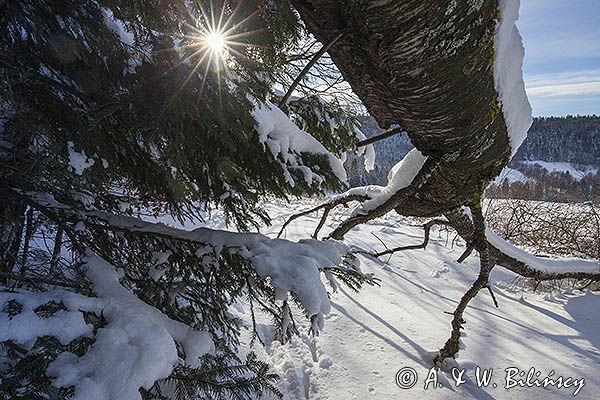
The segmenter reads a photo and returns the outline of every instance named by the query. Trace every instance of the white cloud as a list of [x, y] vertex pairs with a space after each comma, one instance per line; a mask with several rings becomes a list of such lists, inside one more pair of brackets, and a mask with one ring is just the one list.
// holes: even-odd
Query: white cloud
[[525, 78], [528, 96], [537, 96], [552, 97], [557, 96], [590, 95], [600, 94], [600, 68], [593, 70], [587, 70], [571, 72], [542, 74], [527, 76]]
[[552, 85], [530, 88], [527, 89], [528, 95], [535, 96], [535, 95], [542, 96], [554, 96], [577, 95], [581, 95], [600, 94], [600, 81], [596, 82], [589, 82], [574, 84]]

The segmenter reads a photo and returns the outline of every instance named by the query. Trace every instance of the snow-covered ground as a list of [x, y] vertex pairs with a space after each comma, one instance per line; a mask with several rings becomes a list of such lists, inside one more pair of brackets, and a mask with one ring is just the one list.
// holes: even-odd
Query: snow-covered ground
[[[553, 371], [552, 378], [584, 379], [585, 384], [576, 397], [583, 399], [596, 399], [600, 390], [600, 294], [581, 292], [531, 293], [511, 284], [513, 274], [498, 268], [493, 271], [493, 289], [499, 302], [499, 308], [495, 308], [488, 292], [481, 292], [466, 311], [464, 348], [458, 359], [459, 368], [464, 368], [467, 382], [456, 388], [451, 373], [440, 373], [438, 382], [444, 387], [423, 389], [431, 364], [431, 354], [440, 348], [449, 336], [451, 313], [461, 296], [477, 276], [477, 257], [472, 255], [463, 265], [455, 262], [464, 249], [464, 244], [445, 232], [434, 231], [428, 249], [399, 253], [381, 263], [361, 257], [363, 271], [374, 273], [381, 281], [381, 287], [364, 287], [358, 295], [346, 288], [332, 294], [332, 311], [326, 316], [325, 329], [318, 338], [307, 336], [308, 324], [303, 322], [302, 336], [285, 345], [272, 340], [272, 332], [266, 320], [260, 326], [261, 336], [267, 344], [266, 349], [256, 345], [255, 349], [282, 377], [280, 387], [287, 399], [327, 399], [331, 400], [413, 398], [420, 399], [527, 399], [537, 397], [547, 399], [570, 398], [577, 389], [572, 383], [570, 388], [513, 387], [505, 390], [506, 368], [517, 367], [526, 374], [532, 367], [541, 373], [529, 381], [541, 380]], [[390, 215], [357, 228], [347, 234], [347, 242], [368, 249], [382, 249], [381, 240], [389, 246], [422, 242], [422, 229], [416, 222]], [[274, 225], [263, 232], [275, 236], [287, 215], [314, 205], [314, 200], [296, 201], [292, 207], [265, 206], [275, 218]], [[318, 218], [313, 216], [294, 221], [286, 231], [286, 237], [293, 240], [310, 237]], [[405, 367], [413, 368], [418, 375], [418, 382], [410, 389], [401, 389], [396, 383], [396, 372]], [[475, 373], [476, 366], [494, 371], [488, 387], [477, 388]], [[334, 222], [352, 210], [341, 210], [332, 214]], [[236, 311], [244, 316], [245, 311], [240, 308]]]
[[589, 174], [594, 175], [598, 173], [598, 169], [595, 167], [590, 165], [584, 166], [578, 166], [571, 163], [565, 162], [551, 162], [536, 160], [532, 161], [523, 161], [524, 164], [533, 165], [538, 165], [546, 170], [550, 173], [561, 173], [568, 172], [575, 180], [580, 180]]
[[505, 167], [500, 174], [497, 176], [493, 182], [497, 185], [503, 184], [503, 181], [507, 181], [508, 183], [521, 182], [527, 182], [534, 181], [532, 178], [528, 177], [518, 170], [509, 167]]
[[[566, 162], [550, 162], [538, 160], [534, 160], [532, 161], [523, 161], [522, 163], [529, 166], [537, 165], [544, 169], [549, 173], [561, 173], [568, 172], [572, 178], [578, 181], [582, 180], [586, 175], [597, 175], [599, 171], [597, 167], [590, 165], [582, 166]], [[498, 185], [506, 180], [508, 183], [521, 182], [535, 182], [535, 178], [526, 175], [517, 169], [505, 167], [499, 176], [493, 182]]]

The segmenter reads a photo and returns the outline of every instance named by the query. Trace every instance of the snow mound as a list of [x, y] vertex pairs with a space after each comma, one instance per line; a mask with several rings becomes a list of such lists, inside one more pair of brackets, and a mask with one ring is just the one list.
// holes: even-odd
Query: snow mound
[[[33, 344], [38, 337], [46, 335], [56, 337], [64, 346], [80, 336], [91, 337], [93, 333], [93, 327], [85, 322], [82, 314], [77, 308], [83, 305], [85, 309], [97, 311], [101, 310], [96, 299], [90, 299], [74, 293], [58, 290], [40, 293], [28, 292], [0, 292], [0, 311], [9, 301], [15, 301], [23, 307], [18, 315], [10, 316], [5, 313], [0, 313], [0, 342], [12, 341], [28, 347]], [[48, 317], [40, 317], [33, 311], [39, 306], [52, 301], [65, 304], [68, 309], [59, 311]]]
[[[331, 169], [337, 178], [344, 183], [347, 179], [346, 172], [340, 159], [330, 152], [315, 138], [295, 125], [284, 112], [268, 100], [265, 104], [256, 103], [253, 116], [257, 123], [257, 130], [260, 142], [268, 147], [273, 156], [281, 160], [284, 171], [293, 170], [301, 170], [308, 185], [318, 184], [323, 181], [323, 177], [307, 166], [302, 165], [301, 153], [308, 153], [325, 155], [328, 159]], [[289, 171], [286, 175], [287, 182], [293, 187], [295, 183]]]
[[158, 380], [168, 377], [176, 364], [181, 362], [177, 354], [176, 342], [182, 345], [185, 353], [185, 364], [197, 368], [200, 364], [200, 357], [215, 350], [209, 333], [194, 330], [180, 322], [172, 320], [155, 308], [143, 302], [119, 283], [120, 275], [116, 269], [99, 257], [89, 251], [85, 259], [84, 268], [87, 276], [91, 281], [98, 299], [84, 300], [76, 309], [98, 312], [100, 310], [108, 324], [97, 331], [94, 344], [82, 357], [66, 352], [61, 354], [49, 365], [47, 373], [55, 378], [54, 384], [58, 387], [75, 387], [76, 391], [73, 399], [105, 399], [109, 400], [132, 399], [141, 399], [139, 387], [148, 389]]
[[353, 214], [363, 214], [378, 207], [383, 204], [396, 193], [400, 190], [409, 186], [423, 166], [427, 158], [418, 149], [414, 148], [400, 161], [391, 169], [388, 175], [388, 184], [384, 187], [375, 185], [353, 188], [344, 193], [344, 195], [364, 195], [371, 198], [360, 205]]

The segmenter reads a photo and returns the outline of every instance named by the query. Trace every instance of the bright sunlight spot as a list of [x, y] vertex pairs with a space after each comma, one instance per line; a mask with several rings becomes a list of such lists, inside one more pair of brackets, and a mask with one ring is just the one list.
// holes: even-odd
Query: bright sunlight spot
[[225, 46], [225, 38], [223, 34], [219, 32], [209, 32], [205, 38], [205, 43], [208, 48], [216, 54], [220, 54], [223, 50]]

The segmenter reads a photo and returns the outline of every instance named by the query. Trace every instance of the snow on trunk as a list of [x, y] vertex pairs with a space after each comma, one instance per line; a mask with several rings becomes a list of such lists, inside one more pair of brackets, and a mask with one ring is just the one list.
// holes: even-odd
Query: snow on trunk
[[[373, 144], [369, 144], [358, 149], [357, 155], [364, 156], [364, 165], [365, 171], [370, 172], [374, 170], [375, 166], [375, 150]], [[354, 129], [356, 138], [360, 141], [367, 139], [362, 131], [357, 127]]]
[[418, 149], [414, 148], [400, 161], [393, 167], [388, 174], [388, 184], [384, 187], [375, 185], [353, 188], [344, 193], [343, 195], [364, 195], [371, 198], [363, 203], [354, 211], [353, 215], [362, 214], [370, 210], [375, 209], [385, 203], [386, 201], [400, 190], [409, 186], [422, 168], [427, 158]]
[[499, 99], [508, 131], [511, 148], [511, 157], [515, 154], [527, 135], [528, 130], [532, 123], [532, 110], [526, 94], [522, 69], [524, 54], [524, 49], [519, 31], [515, 24], [518, 18], [520, 0], [499, 0], [500, 19], [496, 29], [494, 48], [494, 78], [495, 88], [499, 95]]

